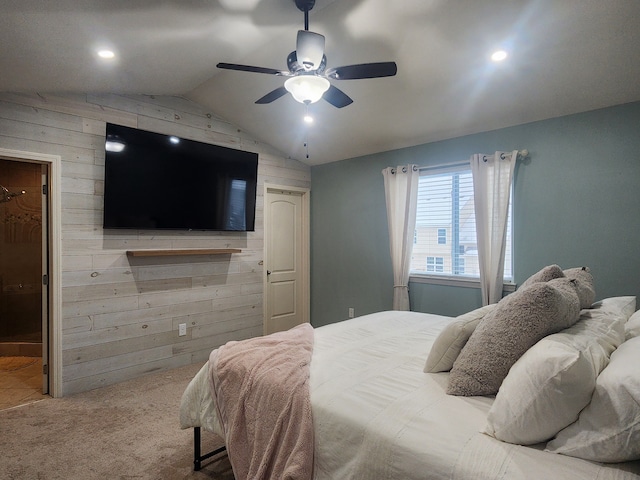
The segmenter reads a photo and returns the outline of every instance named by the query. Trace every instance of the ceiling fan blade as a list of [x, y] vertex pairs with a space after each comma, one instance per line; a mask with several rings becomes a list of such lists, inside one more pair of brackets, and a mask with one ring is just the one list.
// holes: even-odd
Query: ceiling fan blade
[[331, 85], [327, 91], [323, 94], [323, 99], [332, 105], [338, 108], [342, 108], [354, 102], [353, 100], [341, 90], [332, 85]]
[[306, 30], [299, 30], [297, 35], [296, 50], [297, 61], [304, 66], [305, 70], [315, 70], [319, 67], [324, 55], [325, 43], [325, 37], [320, 34]]
[[256, 73], [268, 74], [282, 76], [289, 76], [290, 72], [275, 69], [260, 67], [244, 65], [224, 63], [218, 63], [217, 68], [249, 72]]
[[370, 63], [344, 66], [328, 69], [326, 73], [327, 77], [338, 80], [376, 78], [392, 76], [396, 75], [397, 71], [397, 66], [395, 62], [380, 62], [378, 63]]
[[257, 104], [265, 104], [270, 103], [278, 99], [284, 95], [288, 93], [286, 89], [282, 86], [281, 86], [262, 97], [255, 102]]

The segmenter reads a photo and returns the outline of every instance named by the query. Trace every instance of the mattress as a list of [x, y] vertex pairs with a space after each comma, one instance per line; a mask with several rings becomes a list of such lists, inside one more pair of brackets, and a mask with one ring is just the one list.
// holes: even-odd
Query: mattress
[[[423, 367], [432, 343], [451, 317], [411, 312], [390, 311], [372, 314], [315, 329], [314, 349], [311, 366], [310, 386], [315, 438], [314, 480], [345, 479], [496, 479], [636, 479], [640, 478], [640, 461], [621, 464], [602, 464], [542, 451], [544, 444], [525, 447], [502, 442], [481, 433], [494, 397], [458, 397], [445, 394], [449, 373], [423, 374]], [[223, 436], [209, 390], [207, 363], [192, 380], [184, 395], [180, 414], [182, 428], [198, 426]]]

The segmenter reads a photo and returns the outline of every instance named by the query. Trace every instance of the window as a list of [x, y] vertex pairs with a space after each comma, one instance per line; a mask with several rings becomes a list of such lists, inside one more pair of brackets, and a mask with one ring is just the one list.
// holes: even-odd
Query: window
[[440, 272], [440, 273], [444, 271], [444, 257], [427, 257], [426, 266], [426, 271], [429, 272]]
[[[423, 170], [419, 179], [417, 213], [411, 268], [411, 275], [429, 274], [476, 279], [479, 278], [479, 272], [472, 176], [469, 165], [455, 167]], [[511, 220], [512, 210], [510, 204], [505, 261], [505, 280], [512, 280], [512, 224]]]

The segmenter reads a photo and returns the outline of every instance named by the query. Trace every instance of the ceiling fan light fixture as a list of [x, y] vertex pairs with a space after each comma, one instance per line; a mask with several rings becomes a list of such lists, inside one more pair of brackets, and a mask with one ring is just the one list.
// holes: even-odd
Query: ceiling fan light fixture
[[314, 103], [320, 100], [325, 92], [330, 88], [330, 82], [325, 78], [314, 75], [300, 75], [290, 78], [284, 82], [284, 86], [287, 91], [291, 93], [295, 100], [301, 103], [307, 104]]

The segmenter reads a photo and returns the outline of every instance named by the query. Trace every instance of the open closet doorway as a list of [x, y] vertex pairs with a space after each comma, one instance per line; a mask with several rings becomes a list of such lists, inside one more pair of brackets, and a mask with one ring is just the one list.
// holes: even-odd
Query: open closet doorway
[[49, 393], [48, 369], [49, 365], [49, 291], [48, 188], [49, 166], [45, 164], [0, 158], [0, 409], [32, 402]]

